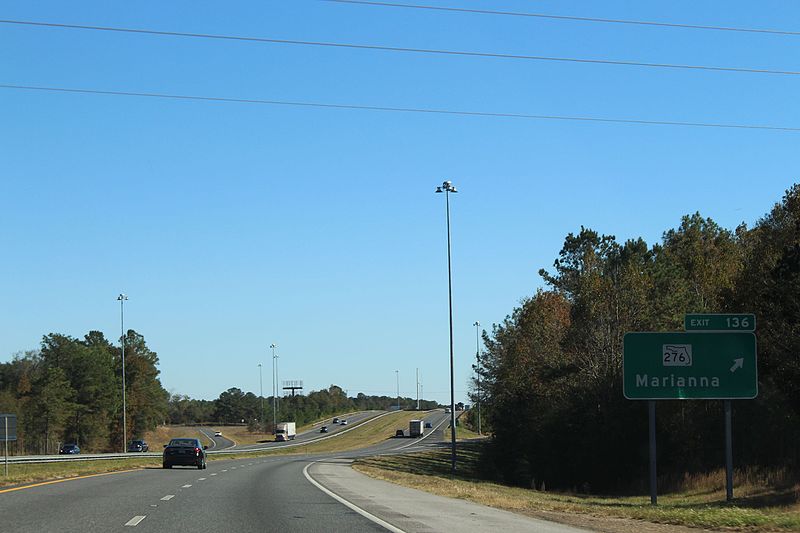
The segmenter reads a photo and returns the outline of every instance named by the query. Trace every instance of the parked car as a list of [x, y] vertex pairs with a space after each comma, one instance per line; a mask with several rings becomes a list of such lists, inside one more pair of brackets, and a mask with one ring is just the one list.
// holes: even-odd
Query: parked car
[[143, 440], [132, 440], [129, 444], [127, 448], [127, 452], [147, 452], [149, 449], [149, 445]]
[[80, 454], [80, 449], [77, 444], [72, 443], [70, 444], [63, 444], [59, 450], [59, 454]]
[[402, 429], [397, 429], [394, 437], [401, 438], [405, 437], [404, 430]]
[[207, 467], [206, 462], [206, 452], [207, 446], [203, 446], [197, 438], [174, 438], [164, 448], [162, 460], [163, 468], [168, 469], [175, 465], [195, 466], [199, 469], [204, 469]]
[[320, 427], [320, 433], [328, 433], [328, 427], [324, 425]]

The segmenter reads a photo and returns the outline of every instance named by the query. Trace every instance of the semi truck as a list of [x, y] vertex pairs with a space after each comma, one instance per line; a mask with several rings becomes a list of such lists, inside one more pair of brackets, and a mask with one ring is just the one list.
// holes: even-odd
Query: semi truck
[[276, 425], [275, 433], [276, 435], [275, 440], [279, 442], [282, 441], [294, 440], [296, 433], [296, 422], [282, 422], [277, 424]]
[[424, 432], [424, 422], [421, 420], [410, 420], [409, 425], [409, 433], [410, 437], [419, 437], [423, 436]]

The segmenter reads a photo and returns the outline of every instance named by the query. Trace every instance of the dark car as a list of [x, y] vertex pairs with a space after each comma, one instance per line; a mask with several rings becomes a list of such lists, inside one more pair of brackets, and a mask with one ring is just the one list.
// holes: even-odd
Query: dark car
[[127, 450], [129, 452], [148, 452], [149, 448], [148, 444], [143, 440], [134, 440], [129, 443]]
[[77, 444], [65, 444], [59, 449], [59, 454], [80, 454], [80, 449]]
[[338, 417], [334, 417], [332, 420], [333, 425], [334, 424], [338, 424], [339, 423], [339, 419]]
[[404, 430], [402, 429], [397, 429], [395, 435], [395, 437], [400, 438], [405, 437]]
[[195, 466], [199, 469], [204, 469], [207, 467], [206, 462], [206, 452], [207, 446], [203, 446], [197, 438], [174, 438], [164, 447], [163, 458], [163, 468], [168, 469], [174, 465]]
[[320, 427], [320, 433], [328, 433], [328, 427], [324, 425]]
[[424, 427], [427, 428], [432, 428], [432, 423], [430, 422], [425, 422]]

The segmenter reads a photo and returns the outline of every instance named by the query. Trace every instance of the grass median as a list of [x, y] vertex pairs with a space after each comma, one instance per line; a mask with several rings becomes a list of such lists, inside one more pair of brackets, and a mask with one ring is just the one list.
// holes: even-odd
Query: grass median
[[370, 476], [439, 495], [463, 499], [501, 509], [587, 528], [612, 532], [659, 531], [678, 526], [697, 528], [748, 531], [800, 531], [800, 486], [788, 485], [777, 489], [761, 476], [739, 472], [735, 490], [735, 500], [730, 503], [725, 500], [724, 471], [712, 473], [690, 484], [692, 488], [673, 494], [659, 495], [659, 506], [651, 506], [647, 495], [618, 497], [547, 492], [508, 486], [476, 478], [481, 442], [461, 442], [458, 453], [458, 476], [450, 475], [450, 448], [445, 448], [428, 452], [361, 459], [354, 464], [355, 469]]
[[[292, 455], [335, 452], [359, 449], [379, 443], [393, 436], [397, 428], [408, 429], [408, 421], [422, 416], [420, 412], [393, 412], [375, 420], [369, 420], [353, 425], [349, 432], [341, 434], [333, 434], [328, 438], [317, 442], [296, 446], [286, 447], [282, 446], [256, 452], [219, 455], [213, 454], [208, 455], [209, 461], [244, 459], [267, 455]], [[9, 463], [9, 476], [0, 476], [0, 487], [110, 472], [152, 467], [161, 468], [161, 457], [129, 457], [124, 459], [63, 461], [52, 463]], [[195, 428], [178, 428], [172, 432], [160, 436], [161, 439], [173, 436], [187, 436]], [[161, 447], [154, 447], [151, 451], [160, 451]], [[0, 464], [0, 475], [3, 468]]]

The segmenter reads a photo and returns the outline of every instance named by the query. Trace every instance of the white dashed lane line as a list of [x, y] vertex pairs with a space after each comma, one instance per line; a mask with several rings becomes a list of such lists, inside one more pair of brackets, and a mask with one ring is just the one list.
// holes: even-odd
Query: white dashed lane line
[[209, 475], [211, 476], [216, 476], [217, 474], [216, 473], [212, 473], [212, 474]]
[[207, 479], [208, 478], [198, 478], [198, 481], [203, 481]]
[[161, 498], [162, 501], [167, 501], [175, 497], [173, 496], [175, 495], [167, 495]]
[[189, 488], [193, 485], [189, 484], [186, 484], [181, 487], [182, 488]]
[[127, 526], [136, 526], [146, 518], [146, 516], [135, 516], [123, 525]]

